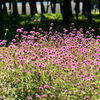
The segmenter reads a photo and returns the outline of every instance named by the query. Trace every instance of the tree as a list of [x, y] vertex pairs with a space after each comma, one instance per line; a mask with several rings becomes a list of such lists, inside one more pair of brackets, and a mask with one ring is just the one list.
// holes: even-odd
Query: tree
[[3, 9], [3, 13], [6, 13], [7, 15], [7, 8], [5, 3], [7, 2], [4, 0], [2, 1], [3, 7], [2, 11]]
[[16, 0], [12, 0], [13, 6], [13, 14], [14, 16], [18, 15], [18, 14], [17, 1]]
[[56, 11], [56, 0], [51, 0], [51, 5], [52, 13], [55, 13]]
[[86, 0], [83, 0], [83, 4], [82, 11], [82, 15], [85, 15], [86, 13], [87, 4], [86, 6]]
[[62, 13], [63, 17], [63, 21], [66, 23], [70, 22], [70, 18], [72, 15], [71, 4], [71, 0], [63, 0], [63, 9]]
[[63, 13], [63, 9], [62, 0], [59, 0], [60, 5], [60, 9], [61, 15]]
[[87, 13], [88, 17], [87, 15], [88, 19], [88, 22], [91, 23], [91, 0], [87, 0], [87, 6], [88, 4], [87, 9]]
[[11, 16], [11, 0], [9, 0], [9, 13]]
[[36, 2], [36, 0], [29, 0], [30, 9], [31, 15], [35, 15], [33, 14], [37, 13]]
[[45, 13], [45, 9], [43, 4], [43, 0], [40, 0], [41, 8], [41, 15], [43, 18], [43, 13]]
[[69, 16], [72, 17], [73, 17], [71, 4], [71, 0], [70, 0], [69, 5], [68, 9], [69, 7]]
[[78, 15], [80, 11], [79, 10], [79, 0], [76, 0], [76, 4], [75, 8], [76, 14], [76, 20], [78, 23]]
[[100, 15], [100, 0], [98, 0], [98, 3], [99, 13]]
[[22, 14], [26, 14], [26, 4], [27, 0], [22, 0]]
[[46, 13], [48, 13], [49, 3], [48, 5], [49, 0], [45, 0], [47, 1]]
[[33, 4], [35, 13], [38, 13], [36, 5], [36, 0], [34, 0]]

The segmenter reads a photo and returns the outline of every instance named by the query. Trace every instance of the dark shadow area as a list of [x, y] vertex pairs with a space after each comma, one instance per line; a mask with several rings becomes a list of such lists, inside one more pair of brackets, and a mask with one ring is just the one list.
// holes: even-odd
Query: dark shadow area
[[100, 14], [94, 14], [93, 13], [92, 18], [99, 19], [100, 19]]
[[[64, 24], [62, 20], [62, 15], [60, 14], [44, 14], [44, 18], [43, 16], [42, 18], [40, 14], [36, 14], [35, 16], [27, 15], [23, 15], [12, 17], [14, 16], [9, 16], [5, 15], [3, 16], [4, 20], [4, 29], [8, 29], [7, 37], [5, 38], [9, 41], [8, 42], [12, 40], [16, 34], [19, 34], [15, 31], [19, 28], [24, 28], [25, 31], [29, 31], [28, 32], [33, 30], [33, 27], [37, 27], [37, 23], [34, 22], [35, 18], [36, 20], [40, 19], [41, 20], [38, 24], [38, 28], [42, 28], [44, 32], [45, 31], [49, 31], [50, 25], [50, 23], [54, 22], [52, 23], [54, 23], [53, 30], [56, 31], [63, 32], [63, 28], [65, 28], [69, 30], [70, 32], [70, 27], [72, 22], [75, 23], [75, 28], [79, 29], [82, 28], [83, 28], [83, 31], [84, 33], [90, 29], [88, 29], [91, 25], [92, 29], [96, 29], [95, 30], [94, 34], [97, 35], [99, 35], [100, 31], [99, 33], [100, 21], [100, 15], [96, 14], [98, 15], [94, 14], [92, 16], [92, 25], [87, 22], [86, 16], [82, 16], [80, 13], [79, 18], [78, 26], [77, 24], [75, 14], [74, 15], [72, 19], [71, 17], [71, 22], [69, 23]], [[54, 19], [51, 18], [54, 17]]]
[[0, 40], [3, 40], [4, 38], [4, 33], [5, 31], [3, 26], [1, 24], [0, 26]]
[[4, 28], [7, 29], [8, 29], [7, 35], [6, 38], [8, 41], [11, 41], [17, 33], [16, 30], [19, 28], [24, 28], [24, 26], [26, 30], [26, 28], [29, 29], [28, 25], [29, 27], [29, 23], [28, 20], [32, 17], [30, 16], [7, 16], [7, 15], [3, 17], [4, 19]]

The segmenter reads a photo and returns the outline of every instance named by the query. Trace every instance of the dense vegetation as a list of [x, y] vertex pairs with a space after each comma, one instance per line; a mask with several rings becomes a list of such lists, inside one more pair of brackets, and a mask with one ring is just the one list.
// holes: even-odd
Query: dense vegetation
[[[47, 13], [38, 14], [31, 11], [31, 15], [18, 15], [16, 7], [16, 0], [13, 0], [15, 7], [13, 7], [13, 13], [8, 15], [5, 12], [1, 13], [2, 9], [0, 8], [0, 32], [2, 31], [3, 34], [0, 33], [0, 72], [0, 100], [99, 100], [100, 98], [100, 70], [100, 19], [100, 14], [91, 14], [90, 6], [91, 0], [82, 0], [87, 2], [89, 6], [89, 10], [82, 14], [78, 13], [79, 7], [78, 9], [79, 0], [75, 0], [77, 5], [76, 13], [71, 16], [71, 12], [64, 15], [64, 10], [62, 14], [45, 14]], [[64, 3], [63, 7], [71, 1], [69, 0], [61, 0], [57, 0]], [[0, 6], [1, 8], [1, 2], [6, 0], [0, 0]], [[55, 12], [53, 5], [52, 7], [52, 11]], [[68, 19], [64, 21], [67, 15]], [[33, 5], [29, 5], [32, 9]], [[41, 0], [41, 6], [43, 1]], [[70, 26], [70, 22], [73, 22]], [[12, 2], [9, 0], [10, 4]], [[41, 12], [43, 8], [42, 6]], [[25, 8], [23, 11], [24, 12]]]
[[[100, 37], [99, 35], [94, 39], [93, 35], [94, 31], [90, 26], [84, 35], [83, 32], [83, 27], [78, 30], [75, 28], [74, 23], [72, 23], [69, 31], [65, 28], [63, 28], [63, 32], [55, 31], [53, 29], [54, 23], [51, 23], [50, 26], [49, 31], [45, 31], [41, 28], [33, 27], [32, 31], [27, 31], [23, 28], [19, 28], [16, 30], [18, 34], [13, 38], [8, 47], [5, 47], [7, 41], [6, 40], [0, 41], [1, 48], [0, 49], [0, 84], [0, 98], [4, 100], [58, 100], [90, 100], [95, 100], [100, 99], [100, 73]], [[36, 20], [34, 20], [37, 26], [40, 22], [40, 19]]]
[[[53, 22], [55, 23], [54, 30], [55, 31], [57, 30], [61, 32], [63, 32], [62, 30], [64, 29], [62, 28], [67, 28], [69, 31], [70, 27], [70, 23], [64, 24], [62, 21], [63, 19], [61, 14], [57, 13], [58, 14], [44, 14], [44, 17], [41, 17], [41, 14], [35, 14], [35, 16], [27, 15], [20, 15], [15, 17], [11, 16], [8, 16], [4, 15], [4, 25], [3, 30], [6, 31], [4, 30], [8, 29], [6, 38], [8, 41], [9, 43], [12, 40], [17, 33], [16, 30], [18, 28], [24, 28], [24, 30], [27, 30], [29, 32], [33, 27], [33, 26], [37, 27], [36, 23], [34, 22], [35, 18], [37, 21], [37, 19], [41, 19], [41, 21], [38, 26], [38, 28], [42, 27], [43, 30], [47, 30], [48, 32], [49, 28], [49, 23]], [[92, 26], [91, 24], [87, 22], [87, 19], [85, 15], [83, 17], [80, 12], [79, 17], [79, 23], [77, 23], [76, 19], [75, 15], [76, 17], [75, 13], [72, 19], [71, 18], [71, 22], [74, 22], [75, 23], [75, 27], [78, 28], [76, 29], [83, 28], [83, 33], [86, 34], [84, 33], [88, 30], [88, 26], [89, 28], [90, 26], [95, 29], [94, 35], [96, 35], [96, 36], [100, 34], [99, 29], [100, 23], [99, 18], [100, 20], [100, 15], [98, 14], [92, 13], [92, 17], [93, 21], [92, 22]], [[52, 21], [51, 18], [54, 17], [54, 18]], [[5, 38], [0, 37], [1, 40], [1, 38], [3, 39]]]

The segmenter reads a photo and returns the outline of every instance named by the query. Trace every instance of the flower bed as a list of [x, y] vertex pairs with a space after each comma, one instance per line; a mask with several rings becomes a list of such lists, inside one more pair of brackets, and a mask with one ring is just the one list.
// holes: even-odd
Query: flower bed
[[100, 98], [100, 40], [100, 36], [98, 36], [94, 39], [92, 34], [94, 30], [90, 27], [86, 34], [83, 34], [83, 29], [81, 28], [78, 30], [75, 28], [73, 22], [72, 24], [70, 32], [65, 28], [63, 29], [65, 33], [56, 32], [58, 31], [53, 32], [53, 23], [51, 23], [50, 30], [49, 32], [45, 31], [44, 31], [40, 27], [38, 31], [35, 30], [35, 26], [29, 33], [22, 28], [21, 29], [17, 29], [18, 35], [15, 36], [15, 39], [12, 39], [12, 41], [8, 47], [5, 47], [6, 41], [6, 40], [1, 41], [0, 44], [1, 45], [0, 52], [0, 98], [4, 100], [58, 100], [87, 100], [85, 99], [92, 100], [96, 100]]

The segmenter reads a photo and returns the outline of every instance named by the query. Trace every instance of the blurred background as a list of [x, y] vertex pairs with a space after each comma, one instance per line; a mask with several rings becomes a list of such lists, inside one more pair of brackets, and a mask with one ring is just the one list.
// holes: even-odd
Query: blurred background
[[[94, 35], [99, 35], [100, 19], [100, 0], [0, 0], [0, 39], [4, 39], [4, 35], [7, 30], [7, 35], [6, 39], [9, 41], [11, 41], [12, 37], [13, 39], [16, 33], [16, 29], [19, 28], [23, 27], [25, 30], [30, 31], [33, 29], [31, 28], [37, 25], [34, 22], [35, 19], [40, 19], [41, 21], [39, 25], [39, 27], [42, 27], [43, 29], [48, 31], [50, 26], [50, 23], [53, 21], [55, 23], [54, 30], [56, 30], [62, 32], [62, 31], [64, 27], [68, 29], [70, 29], [70, 26], [72, 22], [74, 22], [77, 29], [82, 28], [83, 28], [84, 32], [85, 33], [88, 29], [88, 27], [91, 27], [95, 29]], [[54, 20], [52, 20], [52, 17], [54, 17]]]

